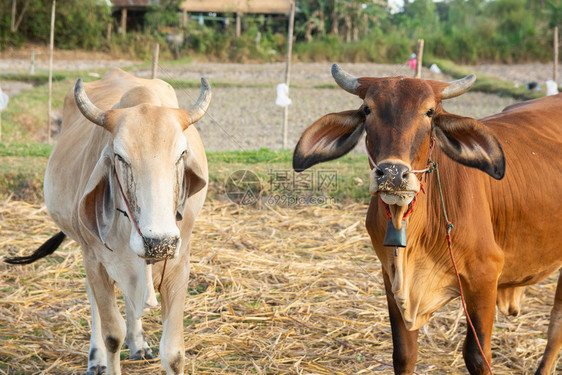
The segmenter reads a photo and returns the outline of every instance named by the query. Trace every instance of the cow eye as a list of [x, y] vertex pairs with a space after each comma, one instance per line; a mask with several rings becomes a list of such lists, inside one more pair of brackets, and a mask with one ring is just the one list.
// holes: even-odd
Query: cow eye
[[128, 163], [121, 155], [117, 154], [115, 154], [115, 156], [119, 162], [124, 163], [122, 164], [128, 165]]
[[434, 109], [430, 109], [426, 112], [426, 116], [428, 117], [432, 117], [434, 115], [435, 111]]
[[184, 157], [187, 153], [187, 151], [183, 151], [179, 158], [178, 159], [176, 163], [177, 163], [181, 162]]
[[370, 108], [368, 106], [364, 106], [363, 109], [363, 111], [365, 115], [369, 115], [371, 112]]

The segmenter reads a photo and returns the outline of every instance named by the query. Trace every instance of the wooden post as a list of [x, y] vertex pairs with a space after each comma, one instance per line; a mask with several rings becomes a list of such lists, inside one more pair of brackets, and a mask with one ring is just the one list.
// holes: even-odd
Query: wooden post
[[34, 75], [35, 73], [35, 51], [33, 48], [31, 52], [30, 68], [29, 73], [30, 75]]
[[52, 121], [51, 117], [52, 91], [52, 79], [53, 61], [54, 39], [55, 15], [56, 0], [52, 0], [51, 24], [50, 37], [49, 60], [49, 71], [48, 94], [48, 142], [51, 143], [51, 125]]
[[126, 35], [127, 23], [127, 9], [125, 8], [122, 9], [121, 18], [121, 33], [122, 35]]
[[159, 48], [159, 43], [155, 43], [154, 46], [153, 50], [152, 67], [152, 79], [155, 79], [156, 77], [157, 72], [158, 68]]
[[421, 73], [422, 63], [424, 44], [424, 39], [418, 39], [417, 46], [417, 57], [416, 55], [417, 60], [416, 61], [415, 78], [421, 78]]
[[184, 10], [182, 12], [181, 23], [182, 28], [187, 26], [188, 17], [187, 12], [188, 11]]
[[112, 22], [109, 22], [107, 26], [107, 40], [108, 42], [111, 41], [112, 27]]
[[236, 14], [236, 38], [239, 38], [241, 35], [241, 20], [242, 14], [238, 12]]
[[[290, 81], [290, 77], [291, 57], [292, 53], [293, 31], [294, 25], [295, 7], [295, 3], [291, 2], [290, 8], [289, 23], [288, 37], [287, 48], [287, 57], [285, 75], [285, 83], [289, 88]], [[283, 126], [283, 149], [286, 149], [288, 146], [288, 126], [289, 106], [284, 107]]]
[[15, 32], [15, 25], [16, 7], [16, 0], [12, 0], [12, 9], [11, 26], [11, 32]]
[[553, 81], [557, 83], [558, 64], [559, 54], [559, 49], [558, 30], [558, 26], [554, 27], [553, 50]]

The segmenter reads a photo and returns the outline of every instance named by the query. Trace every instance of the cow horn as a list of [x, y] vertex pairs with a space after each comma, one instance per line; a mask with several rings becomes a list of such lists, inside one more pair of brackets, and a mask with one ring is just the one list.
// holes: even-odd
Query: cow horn
[[476, 77], [473, 73], [463, 78], [450, 82], [448, 86], [442, 91], [442, 99], [448, 99], [456, 97], [461, 95], [467, 92], [473, 85], [476, 79]]
[[189, 124], [192, 124], [198, 121], [204, 116], [208, 109], [212, 98], [211, 87], [209, 83], [206, 78], [201, 78], [201, 82], [202, 86], [200, 95], [197, 101], [192, 107], [187, 110], [189, 115]]
[[81, 113], [89, 120], [94, 123], [103, 127], [105, 126], [106, 112], [101, 110], [92, 103], [88, 97], [83, 86], [83, 82], [81, 78], [79, 78], [76, 83], [74, 91], [74, 97], [77, 105]]
[[331, 69], [332, 75], [337, 84], [346, 91], [352, 94], [356, 94], [355, 90], [359, 85], [358, 78], [357, 78], [343, 70], [338, 64], [333, 64]]

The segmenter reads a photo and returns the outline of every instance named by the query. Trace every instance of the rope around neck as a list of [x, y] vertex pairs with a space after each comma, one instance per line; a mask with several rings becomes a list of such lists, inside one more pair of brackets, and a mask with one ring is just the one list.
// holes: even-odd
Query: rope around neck
[[430, 161], [429, 173], [435, 170], [437, 179], [444, 217], [446, 222], [446, 232], [449, 254], [454, 268], [460, 291], [461, 302], [468, 322], [470, 326], [480, 352], [491, 375], [493, 375], [493, 371], [480, 343], [477, 333], [468, 313], [467, 309], [461, 281], [457, 265], [453, 255], [452, 246], [451, 231], [455, 226], [449, 221], [446, 210], [440, 178], [438, 170], [438, 165], [436, 162]]

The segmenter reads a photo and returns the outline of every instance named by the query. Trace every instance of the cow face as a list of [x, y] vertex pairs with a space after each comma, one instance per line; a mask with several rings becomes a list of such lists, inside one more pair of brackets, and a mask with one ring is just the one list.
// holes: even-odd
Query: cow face
[[[79, 80], [75, 93], [77, 105], [85, 116], [111, 133], [113, 140], [105, 149], [93, 172], [80, 205], [80, 217], [85, 226], [104, 243], [109, 232], [119, 226], [120, 233], [129, 232], [129, 246], [139, 257], [152, 261], [175, 258], [181, 245], [180, 232], [177, 225], [177, 220], [182, 220], [188, 198], [206, 186], [205, 177], [183, 134], [189, 125], [201, 118], [206, 111], [210, 102], [210, 89], [204, 80], [201, 96], [196, 106], [188, 111], [155, 105], [148, 90], [143, 94], [137, 87], [134, 93], [125, 93], [118, 108], [104, 112], [94, 107], [87, 98]], [[133, 98], [142, 104], [130, 103]], [[114, 220], [117, 214], [121, 220]]]
[[407, 208], [420, 189], [419, 178], [414, 171], [425, 168], [435, 139], [438, 146], [452, 159], [464, 165], [477, 168], [498, 179], [504, 176], [505, 161], [499, 142], [489, 129], [476, 120], [447, 113], [442, 109], [442, 100], [458, 96], [467, 91], [475, 81], [474, 74], [450, 83], [401, 77], [375, 78], [355, 78], [334, 63], [332, 73], [337, 83], [345, 90], [362, 98], [364, 102], [358, 110], [330, 114], [322, 117], [305, 130], [295, 149], [292, 167], [297, 171], [301, 171], [317, 163], [334, 159], [345, 154], [355, 147], [365, 130], [366, 144], [371, 161], [370, 194], [379, 194], [384, 202], [388, 204], [396, 227], [400, 223]]

